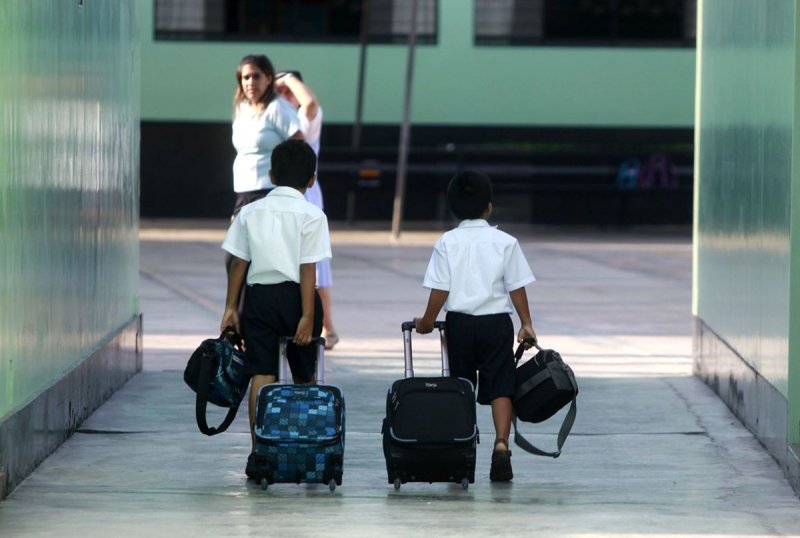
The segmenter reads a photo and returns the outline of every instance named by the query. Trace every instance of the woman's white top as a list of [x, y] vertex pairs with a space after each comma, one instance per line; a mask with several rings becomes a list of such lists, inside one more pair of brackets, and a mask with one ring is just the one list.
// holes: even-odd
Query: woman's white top
[[275, 97], [260, 116], [247, 101], [240, 103], [232, 127], [232, 141], [237, 153], [233, 166], [234, 192], [246, 192], [274, 188], [268, 174], [271, 167], [271, 156], [273, 148], [302, 129], [300, 120], [294, 107], [283, 98]]

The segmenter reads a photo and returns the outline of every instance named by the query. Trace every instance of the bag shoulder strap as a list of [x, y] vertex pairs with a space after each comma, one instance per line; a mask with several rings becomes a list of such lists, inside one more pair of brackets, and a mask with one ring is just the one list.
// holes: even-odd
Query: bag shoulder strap
[[576, 398], [573, 398], [569, 409], [559, 430], [557, 441], [557, 450], [554, 452], [547, 452], [538, 448], [531, 443], [518, 431], [517, 422], [517, 417], [515, 413], [512, 416], [512, 423], [514, 427], [514, 443], [525, 451], [535, 455], [546, 456], [554, 458], [558, 458], [565, 441], [571, 430], [575, 420], [577, 411]]
[[196, 404], [195, 408], [196, 420], [198, 427], [203, 434], [210, 436], [216, 435], [225, 431], [232, 423], [238, 410], [239, 405], [229, 408], [227, 415], [220, 425], [215, 428], [209, 427], [207, 421], [206, 416], [208, 392], [211, 381], [211, 373], [212, 361], [204, 356], [200, 362], [196, 395]]

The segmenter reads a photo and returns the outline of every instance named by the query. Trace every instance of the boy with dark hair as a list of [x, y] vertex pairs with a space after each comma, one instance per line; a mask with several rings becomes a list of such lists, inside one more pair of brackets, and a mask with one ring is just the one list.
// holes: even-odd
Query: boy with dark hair
[[510, 481], [513, 477], [508, 439], [511, 425], [515, 367], [513, 359], [514, 330], [510, 313], [515, 309], [522, 323], [516, 339], [537, 338], [531, 320], [525, 287], [535, 279], [516, 239], [488, 224], [487, 220], [492, 211], [492, 187], [489, 178], [482, 174], [468, 171], [457, 174], [448, 185], [447, 196], [452, 211], [461, 221], [457, 228], [446, 233], [437, 241], [422, 285], [431, 290], [424, 316], [414, 319], [417, 332], [424, 334], [432, 331], [438, 314], [443, 307], [446, 311], [446, 337], [450, 359], [451, 375], [465, 378], [478, 385], [477, 402], [491, 405], [496, 435], [490, 471], [491, 481]]
[[[221, 247], [234, 257], [228, 275], [226, 304], [220, 329], [230, 325], [244, 330], [248, 365], [252, 377], [249, 400], [252, 448], [245, 473], [251, 477], [256, 467], [254, 427], [257, 394], [262, 386], [276, 381], [279, 363], [279, 337], [293, 335], [293, 343], [287, 351], [293, 377], [298, 382], [310, 382], [314, 377], [316, 348], [306, 345], [322, 331], [322, 305], [315, 289], [316, 262], [332, 257], [327, 220], [323, 212], [304, 198], [303, 193], [315, 180], [316, 158], [314, 151], [302, 140], [288, 140], [276, 146], [272, 153], [270, 179], [276, 186], [263, 198], [243, 207], [230, 227]], [[248, 287], [240, 326], [238, 304], [241, 290], [245, 280]]]

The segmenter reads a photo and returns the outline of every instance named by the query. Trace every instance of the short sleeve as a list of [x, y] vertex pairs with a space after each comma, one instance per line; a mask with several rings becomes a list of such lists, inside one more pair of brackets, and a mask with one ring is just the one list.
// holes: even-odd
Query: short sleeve
[[311, 216], [304, 222], [301, 241], [300, 264], [315, 263], [332, 257], [330, 243], [328, 224], [325, 215], [320, 211], [318, 215]]
[[434, 249], [427, 268], [423, 282], [423, 287], [429, 289], [435, 289], [445, 291], [450, 291], [451, 276], [446, 253], [445, 245], [441, 237], [435, 245]]
[[247, 232], [241, 212], [231, 224], [222, 244], [222, 249], [239, 258], [248, 261], [251, 259]]
[[508, 249], [508, 254], [506, 258], [506, 264], [504, 272], [504, 282], [505, 286], [508, 291], [513, 291], [533, 282], [535, 278], [519, 245], [518, 241], [514, 240], [513, 244]]
[[287, 139], [301, 130], [301, 125], [297, 112], [289, 102], [279, 96], [274, 102], [276, 106], [267, 108], [266, 114], [268, 114], [267, 118], [274, 126], [276, 131], [280, 134], [283, 139]]

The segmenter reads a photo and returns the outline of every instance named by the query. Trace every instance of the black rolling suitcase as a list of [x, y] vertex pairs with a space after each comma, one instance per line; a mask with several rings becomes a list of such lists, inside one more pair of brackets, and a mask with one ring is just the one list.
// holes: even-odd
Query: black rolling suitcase
[[474, 388], [471, 382], [462, 378], [450, 377], [444, 322], [435, 322], [440, 334], [443, 377], [414, 377], [411, 342], [411, 332], [414, 327], [414, 322], [404, 322], [402, 326], [405, 358], [405, 378], [394, 382], [387, 396], [386, 413], [382, 428], [384, 452], [389, 482], [397, 489], [405, 482], [459, 482], [465, 490], [474, 481], [474, 477], [478, 432], [476, 420], [476, 402]]

